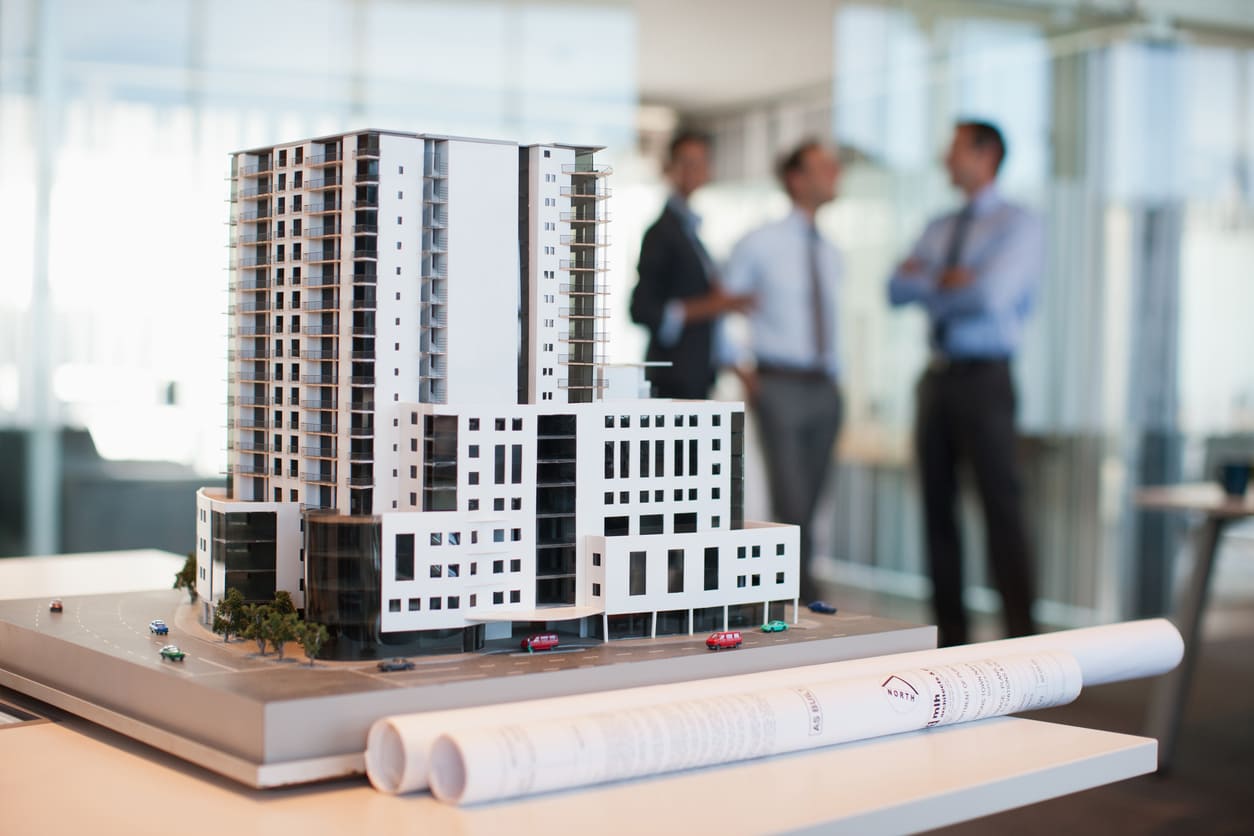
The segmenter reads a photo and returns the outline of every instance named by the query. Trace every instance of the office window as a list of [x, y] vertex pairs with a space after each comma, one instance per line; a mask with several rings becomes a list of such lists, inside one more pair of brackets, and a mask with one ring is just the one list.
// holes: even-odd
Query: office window
[[630, 503], [630, 492], [625, 490], [619, 492], [619, 499], [620, 503], [625, 504]]
[[449, 596], [447, 600], [447, 605], [449, 609], [458, 609], [460, 606], [460, 596]]
[[682, 439], [676, 439], [674, 442], [674, 476], [683, 476], [684, 443]]
[[389, 605], [388, 603], [389, 612], [397, 613], [401, 612], [401, 599], [389, 599]]
[[650, 492], [647, 490], [641, 490], [639, 493], [639, 500], [641, 503], [645, 503], [649, 502]]
[[505, 418], [496, 418], [494, 424], [496, 431], [502, 432], [506, 430], [505, 423]]
[[409, 495], [409, 503], [412, 507], [417, 505], [417, 493], [412, 491]]
[[504, 593], [501, 591], [494, 591], [493, 594], [493, 604], [499, 605], [504, 603]]
[[480, 506], [480, 500], [476, 498], [468, 500], [468, 510], [473, 511], [479, 510]]
[[691, 533], [696, 531], [696, 513], [678, 513], [674, 515], [674, 533]]
[[511, 445], [511, 483], [516, 484], [521, 484], [522, 480], [522, 444]]
[[715, 437], [712, 441], [712, 450], [717, 451], [721, 450], [721, 439]]
[[782, 543], [778, 543], [776, 546], [776, 556], [783, 556], [785, 553], [785, 545]]
[[412, 612], [415, 611], [420, 611], [421, 605], [420, 598], [408, 598], [408, 610]]
[[663, 533], [663, 514], [649, 514], [640, 517], [640, 534], [643, 535]]
[[480, 420], [477, 418], [469, 418], [468, 421], [468, 431], [478, 431], [480, 428]]
[[621, 478], [629, 478], [630, 450], [630, 442], [625, 440], [620, 442], [620, 452], [619, 473]]
[[510, 573], [516, 573], [521, 571], [521, 559], [514, 558], [510, 560]]
[[610, 479], [614, 477], [614, 454], [615, 446], [613, 441], [606, 441], [604, 444], [604, 453], [605, 457], [604, 464], [604, 477]]
[[604, 494], [604, 504], [613, 504], [614, 500], [614, 491], [605, 491]]
[[737, 558], [742, 559], [746, 558], [747, 554], [746, 547], [742, 546], [737, 547]]
[[650, 425], [650, 417], [647, 415], [643, 415], [638, 418], [641, 428], [648, 428]]
[[460, 569], [460, 564], [453, 563], [455, 564], [448, 564], [446, 568], [446, 576], [449, 578], [455, 578], [459, 577]]
[[521, 418], [513, 418], [512, 421], [512, 431], [521, 431], [523, 427], [523, 422]]
[[690, 501], [694, 501], [698, 499], [698, 489], [694, 488], [690, 488], [688, 491], [688, 498]]
[[498, 497], [493, 499], [493, 505], [494, 511], [504, 511], [504, 498]]
[[698, 452], [699, 444], [698, 440], [694, 438], [689, 440], [689, 454], [688, 471], [689, 475], [697, 475], [698, 471]]
[[664, 490], [660, 489], [654, 490], [654, 502], [664, 502]]
[[476, 485], [480, 484], [480, 476], [478, 472], [468, 472], [468, 483], [471, 485]]
[[460, 532], [450, 532], [447, 536], [447, 541], [448, 545], [455, 546], [460, 545]]
[[440, 578], [443, 576], [442, 565], [434, 564], [429, 567], [429, 574], [430, 578]]
[[721, 527], [721, 520], [720, 516], [716, 515], [711, 517], [711, 528], [717, 528]]
[[512, 497], [511, 500], [511, 510], [521, 510], [522, 506], [522, 501], [521, 497]]
[[469, 608], [475, 608], [477, 605], [477, 594], [472, 593], [469, 597], [469, 602], [468, 604]]
[[737, 588], [746, 588], [746, 576], [741, 575], [737, 577]]
[[510, 590], [510, 603], [520, 603], [521, 599], [521, 595], [520, 590]]
[[468, 450], [468, 456], [471, 458], [478, 458], [480, 454], [480, 448], [478, 444], [470, 444]]
[[679, 502], [683, 501], [684, 493], [683, 489], [679, 488], [675, 488], [673, 493], [674, 501]]
[[[494, 445], [494, 483], [499, 485], [505, 483], [505, 453], [506, 447], [502, 444]], [[503, 422], [503, 418], [498, 420]]]
[[754, 588], [760, 586], [760, 574], [753, 574], [751, 577], [751, 584]]
[[649, 477], [649, 440], [640, 440], [640, 476], [645, 478]]
[[710, 591], [718, 589], [718, 565], [719, 549], [716, 547], [707, 547], [704, 552], [704, 590]]
[[629, 595], [646, 595], [646, 569], [647, 563], [645, 551], [634, 551], [629, 553]]
[[593, 582], [592, 587], [592, 595], [595, 597], [601, 597], [601, 584]]
[[505, 541], [505, 534], [504, 529], [498, 529], [493, 530], [493, 542], [500, 543]]
[[442, 545], [443, 538], [441, 533], [437, 532], [432, 532], [429, 536], [430, 546], [438, 546]]
[[783, 571], [776, 572], [775, 584], [783, 584], [785, 581], [785, 574]]
[[752, 557], [757, 558], [761, 556], [761, 545], [752, 545], [751, 551]]
[[410, 581], [414, 579], [414, 560], [415, 538], [412, 534], [398, 534], [395, 538], [395, 550], [396, 554], [395, 581]]
[[430, 596], [428, 605], [430, 610], [441, 610], [442, 600], [439, 596]]
[[493, 574], [500, 574], [504, 572], [504, 559], [498, 559], [493, 561], [492, 565], [493, 567]]
[[604, 522], [604, 536], [608, 537], [613, 536], [627, 536], [629, 531], [629, 518], [626, 516], [616, 516], [612, 517], [607, 517]]
[[601, 566], [601, 553], [592, 553], [592, 566]]
[[668, 549], [668, 574], [667, 589], [668, 593], [682, 593], [684, 588], [684, 549]]
[[715, 500], [720, 499], [721, 495], [721, 490], [718, 486], [711, 489], [711, 498]]

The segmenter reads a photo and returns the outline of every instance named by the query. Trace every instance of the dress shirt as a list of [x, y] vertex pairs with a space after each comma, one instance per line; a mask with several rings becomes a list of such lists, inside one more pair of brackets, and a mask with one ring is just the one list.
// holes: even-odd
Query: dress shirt
[[[758, 364], [805, 370], [822, 370], [835, 380], [839, 372], [838, 293], [843, 267], [839, 251], [821, 235], [815, 235], [811, 221], [803, 212], [794, 209], [787, 217], [750, 233], [735, 246], [723, 275], [723, 286], [729, 294], [753, 294], [756, 304], [748, 315], [752, 352]], [[815, 263], [819, 274], [826, 349], [824, 357], [815, 357], [811, 250], [818, 247]], [[727, 359], [730, 351], [725, 345], [720, 353]]]
[[[678, 194], [672, 194], [667, 200], [667, 208], [679, 217], [686, 232], [706, 271], [707, 278], [711, 280], [715, 278], [714, 266], [698, 235], [701, 219], [699, 215], [692, 211], [687, 201]], [[685, 322], [684, 300], [676, 299], [667, 304], [657, 331], [657, 339], [660, 344], [667, 347], [675, 345], [681, 336]]]
[[953, 359], [1009, 357], [1017, 350], [1043, 272], [1044, 254], [1044, 233], [1042, 223], [1034, 213], [1004, 200], [992, 184], [972, 198], [973, 213], [956, 265], [971, 271], [973, 281], [962, 287], [941, 290], [938, 285], [958, 215], [957, 211], [931, 221], [908, 258], [920, 266], [912, 272], [898, 271], [890, 279], [888, 289], [890, 304], [897, 306], [916, 302], [925, 308], [931, 321], [933, 334], [943, 334], [944, 345], [933, 345], [934, 351]]

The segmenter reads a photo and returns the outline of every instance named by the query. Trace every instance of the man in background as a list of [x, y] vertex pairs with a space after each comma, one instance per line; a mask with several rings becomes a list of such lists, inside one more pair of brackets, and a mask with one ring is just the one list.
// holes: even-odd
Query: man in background
[[963, 597], [962, 549], [958, 516], [958, 466], [963, 460], [970, 464], [984, 511], [990, 572], [1002, 598], [1006, 630], [1011, 637], [1034, 633], [1032, 557], [1022, 507], [1022, 485], [1016, 458], [1016, 397], [1010, 369], [1042, 274], [1044, 243], [1042, 226], [1037, 216], [1001, 197], [995, 181], [1007, 151], [1001, 132], [990, 123], [971, 121], [957, 124], [945, 161], [952, 184], [965, 195], [962, 208], [930, 222], [908, 258], [890, 279], [888, 289], [891, 305], [920, 304], [929, 317], [932, 359], [917, 386], [916, 445], [924, 504], [928, 563], [933, 585], [933, 603], [942, 646], [967, 643], [969, 636]]
[[754, 413], [767, 468], [774, 520], [801, 526], [799, 595], [804, 603], [820, 597], [812, 566], [812, 525], [816, 505], [832, 466], [833, 450], [842, 419], [837, 332], [838, 289], [842, 270], [841, 254], [818, 231], [814, 221], [819, 208], [835, 199], [839, 168], [835, 155], [818, 141], [806, 141], [782, 159], [777, 174], [793, 205], [788, 217], [749, 233], [734, 249], [725, 272], [726, 291], [754, 299], [749, 321], [752, 364], [741, 363], [738, 370]]
[[631, 319], [650, 331], [646, 360], [669, 362], [669, 367], [650, 367], [647, 372], [656, 398], [706, 399], [716, 377], [715, 338], [719, 317], [728, 312], [746, 309], [749, 299], [725, 294], [720, 286], [716, 268], [698, 236], [700, 219], [688, 206], [691, 195], [710, 180], [709, 140], [701, 134], [686, 132], [678, 134], [671, 142], [665, 172], [673, 190], [661, 214], [643, 237], [638, 266], [639, 280], [631, 298]]

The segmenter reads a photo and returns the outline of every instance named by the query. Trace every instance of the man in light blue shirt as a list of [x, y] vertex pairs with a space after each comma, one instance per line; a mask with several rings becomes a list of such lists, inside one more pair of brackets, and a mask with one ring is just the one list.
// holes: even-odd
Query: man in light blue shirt
[[837, 330], [838, 287], [842, 269], [839, 251], [818, 233], [814, 220], [818, 209], [835, 198], [839, 167], [834, 155], [819, 142], [803, 142], [780, 164], [779, 177], [794, 206], [787, 217], [748, 234], [735, 247], [723, 276], [726, 293], [754, 297], [748, 317], [753, 365], [742, 361], [737, 368], [754, 412], [767, 467], [774, 519], [801, 527], [801, 571], [798, 594], [805, 603], [820, 597], [811, 567], [812, 523], [817, 501], [831, 468], [834, 446], [842, 419]]
[[1001, 595], [1007, 632], [1013, 636], [1032, 634], [1033, 566], [1021, 501], [1022, 488], [1016, 460], [1015, 393], [1009, 365], [1020, 341], [1044, 267], [1044, 233], [1036, 215], [1002, 198], [995, 181], [1006, 151], [1001, 131], [987, 122], [958, 123], [945, 161], [953, 184], [966, 196], [963, 208], [930, 222], [910, 255], [889, 280], [888, 293], [892, 305], [920, 304], [929, 316], [932, 359], [918, 385], [915, 441], [923, 494], [929, 569], [933, 584], [933, 602], [942, 645], [964, 644], [969, 639], [963, 602], [962, 552], [957, 510], [959, 461], [969, 460], [984, 511], [991, 575]]

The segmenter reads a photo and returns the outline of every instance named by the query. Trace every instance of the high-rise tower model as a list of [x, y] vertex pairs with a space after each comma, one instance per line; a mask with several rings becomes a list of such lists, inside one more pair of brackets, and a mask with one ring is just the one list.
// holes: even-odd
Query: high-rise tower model
[[258, 602], [286, 589], [309, 619], [331, 628], [330, 657], [479, 648], [486, 641], [543, 628], [608, 639], [724, 629], [778, 617], [797, 594], [798, 529], [743, 520], [743, 411], [740, 404], [648, 399], [641, 367], [606, 364], [605, 237], [609, 173], [589, 146], [535, 145], [384, 131], [364, 131], [240, 152], [232, 156], [227, 490], [200, 490], [197, 499], [197, 586], [206, 620], [229, 587]]

